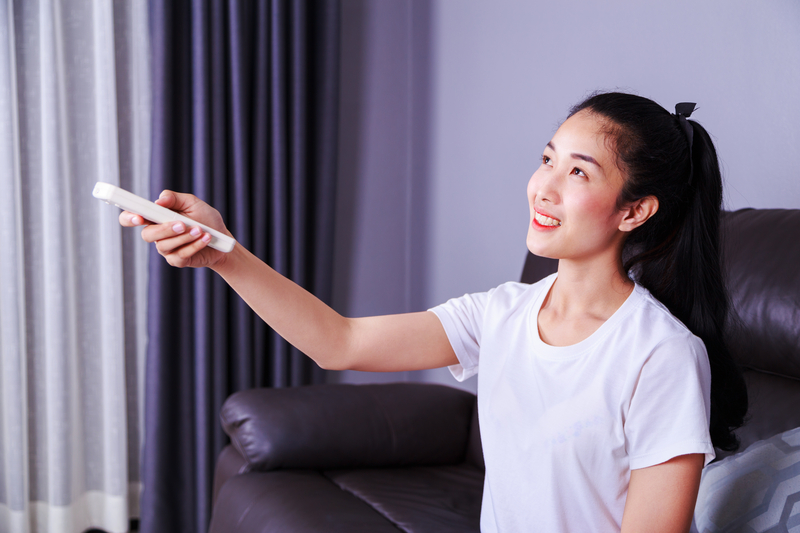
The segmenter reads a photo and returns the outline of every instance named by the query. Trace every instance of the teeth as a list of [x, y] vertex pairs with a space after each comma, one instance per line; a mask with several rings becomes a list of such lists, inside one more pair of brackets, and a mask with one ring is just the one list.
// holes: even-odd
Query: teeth
[[548, 217], [537, 212], [534, 212], [534, 219], [540, 224], [544, 226], [560, 226], [561, 222], [556, 219]]

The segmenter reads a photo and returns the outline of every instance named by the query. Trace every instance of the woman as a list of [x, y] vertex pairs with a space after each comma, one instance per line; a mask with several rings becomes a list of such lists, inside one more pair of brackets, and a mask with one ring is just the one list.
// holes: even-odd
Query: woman
[[[721, 180], [714, 147], [702, 126], [686, 120], [694, 106], [681, 105], [674, 116], [650, 100], [623, 93], [596, 94], [575, 107], [544, 149], [541, 165], [529, 180], [527, 193], [531, 216], [526, 243], [533, 254], [559, 259], [558, 273], [532, 285], [508, 283], [490, 291], [454, 299], [427, 312], [352, 319], [342, 317], [238, 245], [227, 255], [205, 247], [210, 237], [180, 224], [150, 225], [141, 232], [173, 266], [210, 267], [222, 276], [269, 325], [324, 368], [387, 371], [449, 367], [458, 380], [480, 372], [478, 396], [486, 468], [481, 531], [558, 531], [688, 531], [703, 467], [714, 457], [714, 446], [728, 450], [738, 446], [732, 431], [741, 424], [748, 404], [743, 383], [720, 335], [729, 308], [721, 276], [718, 239]], [[225, 232], [220, 214], [191, 195], [164, 192], [158, 203]], [[145, 224], [140, 217], [123, 212], [119, 220], [126, 226]]]

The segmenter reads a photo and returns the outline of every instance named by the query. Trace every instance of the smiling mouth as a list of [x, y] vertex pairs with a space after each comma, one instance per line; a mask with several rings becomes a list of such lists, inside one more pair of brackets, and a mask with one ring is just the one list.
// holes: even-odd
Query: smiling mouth
[[534, 220], [539, 224], [543, 226], [554, 227], [561, 226], [561, 221], [547, 216], [534, 211]]

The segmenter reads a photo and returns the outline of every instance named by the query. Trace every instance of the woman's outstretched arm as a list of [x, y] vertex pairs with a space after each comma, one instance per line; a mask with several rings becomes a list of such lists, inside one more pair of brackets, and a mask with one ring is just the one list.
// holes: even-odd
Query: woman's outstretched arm
[[[145, 241], [155, 243], [158, 251], [172, 265], [178, 267], [208, 267], [216, 271], [266, 323], [285, 339], [317, 362], [322, 368], [336, 370], [349, 369], [367, 371], [393, 371], [435, 368], [458, 363], [440, 321], [433, 313], [427, 312], [360, 318], [343, 317], [307, 291], [275, 271], [238, 243], [228, 255], [207, 247], [208, 237], [199, 231], [190, 231], [181, 223], [149, 225], [141, 232]], [[192, 195], [164, 191], [157, 203], [230, 235], [218, 212]], [[120, 215], [120, 223], [126, 227], [146, 224], [140, 216], [125, 212]]]

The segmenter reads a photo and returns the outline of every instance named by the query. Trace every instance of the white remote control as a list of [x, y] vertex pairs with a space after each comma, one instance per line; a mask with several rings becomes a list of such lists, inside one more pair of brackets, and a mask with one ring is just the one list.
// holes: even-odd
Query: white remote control
[[212, 238], [208, 245], [213, 248], [222, 252], [228, 253], [234, 248], [235, 240], [220, 232], [180, 214], [113, 185], [101, 182], [97, 182], [93, 190], [93, 196], [119, 208], [139, 215], [148, 220], [158, 224], [173, 221], [181, 221], [188, 227], [198, 227], [210, 234]]

